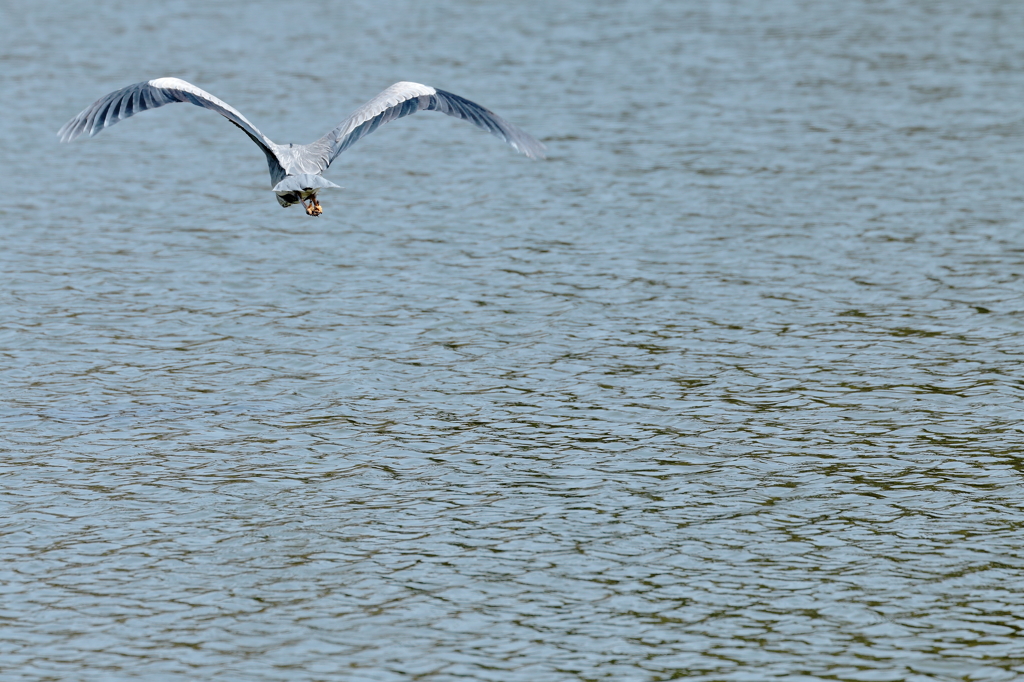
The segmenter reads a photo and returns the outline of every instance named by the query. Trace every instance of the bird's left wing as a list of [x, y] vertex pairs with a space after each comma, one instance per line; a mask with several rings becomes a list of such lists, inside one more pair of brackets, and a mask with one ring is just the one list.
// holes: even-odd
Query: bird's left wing
[[86, 132], [92, 137], [103, 129], [140, 112], [178, 102], [187, 102], [219, 113], [243, 131], [267, 154], [269, 160], [274, 157], [273, 143], [245, 118], [240, 112], [211, 94], [183, 80], [175, 78], [160, 78], [131, 85], [102, 97], [65, 124], [58, 132], [61, 142], [69, 142]]
[[515, 149], [530, 158], [543, 158], [545, 147], [541, 142], [488, 109], [459, 96], [421, 84], [409, 82], [399, 82], [389, 87], [354, 112], [338, 126], [320, 139], [308, 146], [309, 151], [318, 155], [317, 161], [322, 169], [326, 169], [339, 154], [364, 136], [372, 132], [383, 124], [419, 111], [438, 111], [460, 119], [466, 120], [502, 139]]

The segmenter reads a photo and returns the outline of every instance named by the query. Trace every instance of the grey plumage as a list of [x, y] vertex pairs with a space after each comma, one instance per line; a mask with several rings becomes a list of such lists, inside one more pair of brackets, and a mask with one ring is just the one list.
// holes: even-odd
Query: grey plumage
[[399, 82], [386, 89], [354, 112], [339, 125], [315, 142], [305, 145], [277, 145], [264, 135], [233, 107], [192, 84], [176, 78], [161, 78], [131, 85], [104, 96], [66, 123], [58, 132], [61, 142], [70, 142], [86, 132], [91, 137], [103, 129], [140, 112], [177, 102], [188, 102], [217, 112], [243, 131], [266, 155], [273, 188], [282, 207], [309, 200], [316, 208], [306, 207], [309, 215], [320, 215], [316, 194], [320, 189], [338, 187], [320, 176], [344, 150], [386, 122], [420, 111], [437, 111], [468, 121], [502, 139], [519, 152], [532, 159], [544, 157], [544, 145], [530, 135], [484, 107], [454, 94], [417, 83]]

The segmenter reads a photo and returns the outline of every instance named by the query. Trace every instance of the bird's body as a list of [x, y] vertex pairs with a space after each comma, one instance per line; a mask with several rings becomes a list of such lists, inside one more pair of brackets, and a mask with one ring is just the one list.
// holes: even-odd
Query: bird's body
[[456, 95], [418, 83], [400, 82], [389, 87], [357, 110], [338, 126], [313, 143], [278, 145], [264, 135], [234, 108], [198, 87], [177, 78], [160, 78], [131, 85], [106, 95], [65, 124], [58, 133], [62, 141], [69, 142], [86, 132], [92, 137], [102, 129], [142, 111], [177, 102], [188, 102], [220, 113], [256, 143], [266, 155], [274, 191], [282, 207], [301, 203], [311, 217], [323, 212], [316, 195], [320, 190], [339, 187], [321, 175], [339, 154], [358, 140], [384, 123], [423, 110], [434, 110], [471, 122], [501, 138], [518, 151], [531, 158], [543, 158], [544, 144], [487, 109]]

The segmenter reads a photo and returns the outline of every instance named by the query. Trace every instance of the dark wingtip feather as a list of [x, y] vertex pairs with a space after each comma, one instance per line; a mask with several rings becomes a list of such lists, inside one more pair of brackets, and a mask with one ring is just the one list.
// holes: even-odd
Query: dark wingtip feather
[[435, 89], [437, 98], [441, 101], [438, 110], [453, 116], [464, 119], [502, 139], [517, 151], [531, 159], [545, 159], [545, 145], [528, 133], [483, 106], [447, 91]]
[[68, 143], [77, 138], [80, 133], [80, 127], [81, 121], [79, 116], [77, 116], [66, 123], [65, 123], [57, 133], [61, 142]]

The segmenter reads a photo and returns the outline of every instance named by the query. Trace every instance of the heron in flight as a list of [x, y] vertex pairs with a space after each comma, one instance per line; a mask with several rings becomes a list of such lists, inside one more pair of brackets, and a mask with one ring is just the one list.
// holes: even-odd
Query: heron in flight
[[192, 84], [178, 78], [160, 78], [130, 85], [104, 96], [66, 123], [58, 132], [61, 142], [69, 142], [87, 132], [91, 138], [101, 130], [137, 113], [177, 102], [186, 102], [218, 112], [240, 129], [259, 146], [266, 156], [274, 192], [283, 208], [300, 202], [309, 216], [320, 216], [323, 211], [317, 196], [322, 189], [340, 187], [321, 175], [341, 152], [386, 122], [423, 110], [437, 111], [468, 121], [502, 139], [519, 152], [532, 159], [544, 157], [545, 146], [532, 136], [480, 105], [454, 94], [418, 83], [402, 82], [394, 84], [360, 107], [335, 128], [313, 143], [278, 145], [265, 136], [238, 111], [223, 101]]

